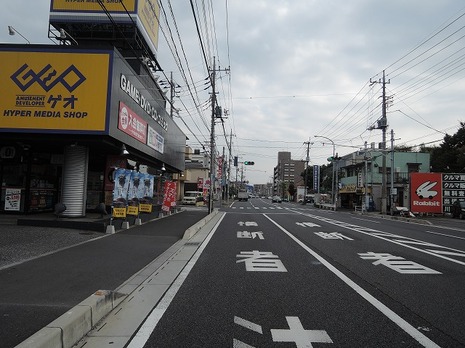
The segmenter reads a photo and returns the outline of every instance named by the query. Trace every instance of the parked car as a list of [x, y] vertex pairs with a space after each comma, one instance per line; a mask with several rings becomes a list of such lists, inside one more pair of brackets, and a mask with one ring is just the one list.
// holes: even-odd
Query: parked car
[[456, 200], [451, 207], [451, 213], [453, 218], [456, 218], [465, 219], [465, 201], [462, 201]]
[[198, 202], [203, 200], [202, 193], [203, 192], [193, 191], [187, 191], [184, 193], [184, 197], [182, 199], [182, 204], [190, 204], [194, 205]]
[[280, 197], [276, 195], [272, 197], [272, 203], [281, 203], [282, 201], [281, 197]]

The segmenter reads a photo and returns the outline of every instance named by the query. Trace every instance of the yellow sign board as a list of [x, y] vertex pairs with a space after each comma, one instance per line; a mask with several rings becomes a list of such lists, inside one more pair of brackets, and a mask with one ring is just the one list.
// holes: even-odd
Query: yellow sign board
[[0, 60], [2, 64], [0, 71], [0, 96], [0, 129], [17, 129], [86, 131], [105, 131], [108, 103], [111, 53], [96, 53], [88, 52], [78, 53], [44, 49], [44, 51], [0, 51]]
[[126, 216], [126, 207], [119, 208], [115, 207], [112, 210], [112, 216], [115, 218], [125, 218]]
[[127, 209], [127, 214], [130, 215], [138, 215], [139, 211], [139, 210], [138, 206], [128, 206]]
[[158, 46], [159, 22], [158, 22], [160, 10], [157, 0], [139, 0], [138, 11], [138, 17], [141, 23], [147, 34], [149, 40], [153, 45], [156, 49]]
[[[100, 12], [104, 13], [102, 7], [97, 0], [72, 0], [74, 1], [66, 0], [52, 0], [51, 7], [51, 11], [63, 11], [96, 12]], [[129, 12], [135, 12], [136, 4], [137, 0], [124, 0], [124, 7], [120, 0], [101, 0], [102, 4], [108, 12], [126, 12], [126, 10]]]
[[152, 211], [152, 204], [140, 204], [139, 206], [140, 212], [149, 213], [153, 212]]

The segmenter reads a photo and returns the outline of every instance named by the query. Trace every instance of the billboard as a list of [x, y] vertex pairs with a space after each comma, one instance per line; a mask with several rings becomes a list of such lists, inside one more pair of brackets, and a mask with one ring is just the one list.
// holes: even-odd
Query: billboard
[[148, 44], [154, 55], [156, 55], [158, 45], [159, 25], [159, 6], [157, 0], [124, 0], [124, 2], [112, 0], [93, 1], [63, 0], [51, 0], [50, 13], [50, 24], [67, 22], [90, 24], [105, 23], [128, 24], [136, 23], [138, 29]]
[[411, 197], [411, 211], [415, 213], [442, 213], [442, 173], [411, 173], [410, 181], [411, 185], [410, 193]]
[[0, 50], [0, 60], [2, 64], [0, 71], [0, 96], [0, 131], [31, 130], [36, 132], [45, 131], [55, 131], [75, 133], [105, 133], [107, 129], [107, 123], [111, 70], [112, 52], [61, 51], [57, 49], [44, 51], [22, 50], [23, 51]]
[[465, 173], [411, 173], [411, 211], [421, 213], [451, 213], [451, 207], [456, 200], [465, 201]]
[[[98, 1], [85, 1], [55, 0], [51, 0], [51, 12], [59, 12], [63, 11], [78, 12], [93, 12], [91, 13], [100, 12], [104, 13], [102, 7]], [[124, 0], [124, 7], [120, 1], [116, 1], [102, 0], [102, 3], [106, 9], [110, 12], [119, 12], [126, 13], [126, 10], [131, 13], [135, 13], [136, 4], [137, 0]]]
[[160, 10], [157, 0], [138, 0], [138, 12], [137, 10], [138, 17], [137, 23], [139, 29], [142, 33], [147, 42], [153, 46], [153, 53], [156, 54], [158, 46], [159, 22], [158, 22]]

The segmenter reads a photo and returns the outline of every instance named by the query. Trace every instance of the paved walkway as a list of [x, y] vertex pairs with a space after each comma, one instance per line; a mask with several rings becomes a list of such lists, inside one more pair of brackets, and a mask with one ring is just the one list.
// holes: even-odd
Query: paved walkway
[[207, 215], [206, 210], [188, 210], [110, 235], [80, 230], [70, 230], [55, 228], [20, 226], [4, 224], [0, 227], [0, 285], [0, 339], [2, 347], [13, 347], [98, 290], [112, 290], [116, 288], [182, 238], [184, 231]]

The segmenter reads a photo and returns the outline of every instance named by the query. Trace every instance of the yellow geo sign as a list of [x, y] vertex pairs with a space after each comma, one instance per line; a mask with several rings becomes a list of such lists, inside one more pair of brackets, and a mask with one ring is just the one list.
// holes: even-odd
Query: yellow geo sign
[[101, 132], [106, 131], [106, 126], [111, 54], [87, 52], [83, 53], [56, 51], [0, 51], [0, 60], [2, 64], [0, 71], [0, 129], [64, 130], [62, 131]]
[[[105, 15], [105, 13], [101, 5], [95, 0], [71, 0], [52, 0], [51, 7], [51, 11], [67, 11], [100, 12]], [[136, 0], [124, 0], [124, 7], [120, 0], [101, 0], [103, 6], [107, 11], [112, 12], [126, 12], [126, 10], [129, 12], [135, 12]]]

